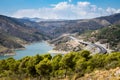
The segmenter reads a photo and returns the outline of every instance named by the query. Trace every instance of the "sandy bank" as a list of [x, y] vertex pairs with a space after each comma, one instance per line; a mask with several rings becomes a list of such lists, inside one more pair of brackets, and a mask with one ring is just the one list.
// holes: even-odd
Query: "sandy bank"
[[48, 53], [59, 54], [66, 54], [70, 52], [68, 51], [59, 51], [55, 50], [51, 50], [49, 51], [48, 52]]

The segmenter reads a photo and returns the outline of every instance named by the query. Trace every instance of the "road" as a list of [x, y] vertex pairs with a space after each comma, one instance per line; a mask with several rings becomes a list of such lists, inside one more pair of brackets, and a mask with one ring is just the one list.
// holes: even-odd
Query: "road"
[[107, 53], [107, 50], [101, 46], [99, 45], [88, 42], [85, 42], [76, 38], [72, 36], [69, 36], [71, 39], [76, 41], [85, 45], [94, 46], [94, 47], [99, 49], [99, 52], [97, 53], [105, 53], [103, 54]]

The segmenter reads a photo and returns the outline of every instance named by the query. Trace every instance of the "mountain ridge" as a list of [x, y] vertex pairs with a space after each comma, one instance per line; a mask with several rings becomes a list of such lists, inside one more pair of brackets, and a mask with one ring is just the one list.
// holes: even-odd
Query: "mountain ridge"
[[37, 28], [38, 30], [42, 28], [45, 28], [43, 29], [46, 34], [48, 34], [52, 35], [53, 38], [57, 37], [66, 33], [76, 33], [76, 32], [80, 34], [88, 30], [94, 30], [98, 29], [114, 24], [118, 24], [120, 21], [120, 13], [116, 14], [108, 16], [101, 17], [97, 18], [89, 19], [73, 20], [57, 21], [43, 21], [38, 23], [40, 27]]

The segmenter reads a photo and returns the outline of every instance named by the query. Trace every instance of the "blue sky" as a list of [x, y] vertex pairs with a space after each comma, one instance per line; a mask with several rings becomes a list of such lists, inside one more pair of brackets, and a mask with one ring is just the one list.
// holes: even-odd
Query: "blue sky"
[[120, 11], [120, 0], [0, 0], [0, 14], [5, 15], [21, 18], [19, 17], [36, 17], [50, 19], [77, 19], [88, 18], [92, 18], [101, 16], [108, 15], [116, 13], [119, 13]]

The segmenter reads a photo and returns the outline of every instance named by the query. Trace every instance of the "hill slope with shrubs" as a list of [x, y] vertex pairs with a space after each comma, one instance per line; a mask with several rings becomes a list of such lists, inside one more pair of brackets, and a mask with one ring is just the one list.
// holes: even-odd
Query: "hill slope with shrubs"
[[20, 80], [18, 79], [25, 80], [31, 79], [42, 80], [59, 80], [63, 79], [74, 80], [78, 79], [82, 77], [87, 73], [90, 73], [96, 70], [110, 70], [108, 69], [119, 67], [120, 65], [119, 60], [120, 62], [120, 52], [116, 52], [109, 54], [96, 54], [92, 56], [91, 56], [89, 51], [82, 51], [78, 52], [71, 52], [67, 54], [63, 55], [59, 54], [52, 57], [50, 54], [41, 55], [31, 56], [32, 57], [28, 56], [23, 58], [19, 60], [16, 60], [12, 58], [9, 58], [5, 60], [0, 60], [0, 79], [5, 79], [10, 80], [8, 79]]

